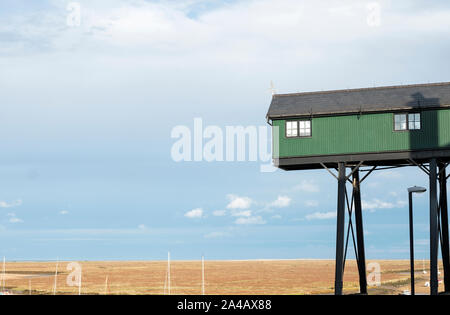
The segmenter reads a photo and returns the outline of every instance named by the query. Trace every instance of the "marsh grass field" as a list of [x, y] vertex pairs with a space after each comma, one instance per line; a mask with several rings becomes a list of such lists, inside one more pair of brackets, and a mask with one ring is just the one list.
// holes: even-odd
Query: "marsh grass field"
[[[205, 293], [209, 295], [284, 295], [329, 294], [333, 293], [334, 275], [334, 260], [261, 260], [259, 261], [205, 261]], [[167, 266], [167, 261], [118, 261], [116, 262], [78, 262], [82, 267], [82, 283], [81, 294], [142, 295], [164, 295]], [[37, 295], [53, 294], [55, 279], [56, 262], [6, 262], [5, 289], [12, 294]], [[201, 261], [172, 261], [171, 266], [171, 293], [175, 295], [194, 295], [201, 294]], [[390, 261], [375, 261], [381, 265], [381, 287], [369, 287], [369, 294], [398, 294], [409, 289], [409, 260]], [[59, 262], [56, 294], [67, 295], [78, 294], [78, 287], [69, 286], [66, 280], [71, 271], [66, 269], [69, 262]], [[358, 293], [358, 277], [356, 261], [348, 261], [346, 266], [344, 292], [346, 294]], [[416, 292], [428, 294], [430, 289], [425, 286], [430, 273], [424, 274], [422, 261], [416, 261]], [[428, 270], [428, 262], [425, 262], [425, 270]], [[440, 285], [440, 291], [444, 286]]]

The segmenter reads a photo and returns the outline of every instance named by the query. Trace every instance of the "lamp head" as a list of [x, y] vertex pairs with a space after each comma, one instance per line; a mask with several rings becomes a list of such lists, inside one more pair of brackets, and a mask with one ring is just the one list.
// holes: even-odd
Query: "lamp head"
[[426, 188], [417, 186], [412, 187], [408, 188], [408, 192], [411, 193], [424, 193], [428, 190]]

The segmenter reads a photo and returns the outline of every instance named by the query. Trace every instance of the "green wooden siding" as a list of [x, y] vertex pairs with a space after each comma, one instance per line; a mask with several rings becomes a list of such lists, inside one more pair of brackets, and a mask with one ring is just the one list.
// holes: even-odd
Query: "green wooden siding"
[[279, 127], [279, 157], [294, 157], [324, 155], [362, 153], [416, 150], [450, 147], [450, 110], [431, 110], [422, 112], [422, 129], [410, 131], [393, 131], [393, 113], [370, 114], [329, 117], [312, 118], [312, 138], [285, 138], [285, 120], [273, 120], [273, 127]]

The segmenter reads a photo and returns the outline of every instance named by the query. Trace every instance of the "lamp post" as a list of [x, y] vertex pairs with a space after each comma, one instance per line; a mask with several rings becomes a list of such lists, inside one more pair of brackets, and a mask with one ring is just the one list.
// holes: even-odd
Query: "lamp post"
[[414, 258], [414, 246], [413, 223], [413, 199], [412, 197], [413, 193], [422, 193], [426, 192], [426, 188], [415, 186], [413, 187], [408, 188], [409, 202], [409, 223], [410, 245], [410, 258], [411, 280], [411, 295], [415, 295], [415, 283]]

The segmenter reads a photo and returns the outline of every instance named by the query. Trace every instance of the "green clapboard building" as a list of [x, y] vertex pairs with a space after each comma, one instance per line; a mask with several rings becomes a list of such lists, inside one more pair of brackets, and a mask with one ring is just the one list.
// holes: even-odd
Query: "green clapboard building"
[[393, 165], [410, 164], [410, 159], [418, 162], [436, 158], [446, 162], [450, 156], [450, 83], [429, 84], [372, 88], [274, 95], [267, 116], [268, 121], [274, 128], [274, 161], [276, 166], [286, 170], [311, 169], [322, 168], [321, 162], [328, 167], [335, 167], [337, 162], [365, 161], [365, 165]]
[[[337, 179], [337, 212], [335, 282], [335, 294], [339, 295], [343, 293], [343, 275], [350, 230], [353, 232], [352, 220], [348, 219], [348, 229], [345, 228], [346, 211], [351, 218], [354, 214], [356, 231], [352, 238], [359, 272], [360, 293], [367, 294], [363, 222], [361, 194], [361, 183], [374, 171], [382, 171], [389, 168], [407, 166], [418, 166], [429, 177], [430, 215], [430, 294], [438, 294], [438, 252], [440, 243], [443, 257], [445, 291], [450, 293], [450, 251], [446, 169], [450, 163], [450, 83], [427, 84], [303, 93], [274, 95], [266, 118], [273, 127], [273, 156], [275, 165], [284, 170], [318, 169], [325, 168]], [[352, 197], [348, 196], [346, 184], [350, 181], [352, 185]], [[410, 202], [410, 212], [412, 217], [412, 200]], [[367, 173], [360, 179], [360, 172]], [[337, 175], [332, 171], [336, 167]]]

